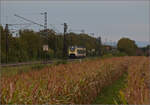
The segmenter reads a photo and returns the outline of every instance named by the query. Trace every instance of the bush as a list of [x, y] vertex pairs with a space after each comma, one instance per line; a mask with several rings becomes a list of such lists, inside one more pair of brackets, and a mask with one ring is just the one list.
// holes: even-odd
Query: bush
[[118, 50], [122, 52], [125, 52], [130, 56], [136, 55], [137, 46], [134, 40], [132, 40], [128, 38], [122, 38], [118, 41], [117, 46]]
[[103, 55], [102, 58], [106, 58], [115, 57], [127, 56], [128, 55], [124, 52], [116, 51], [114, 52], [108, 53]]
[[54, 51], [55, 50], [49, 49], [48, 54], [49, 59], [50, 58], [54, 58]]
[[59, 50], [58, 50], [55, 55], [57, 59], [58, 58], [62, 58], [63, 56], [63, 52]]
[[124, 52], [121, 52], [117, 51], [111, 55], [119, 57], [122, 56], [126, 56], [128, 55]]
[[110, 53], [103, 55], [102, 58], [109, 58], [114, 56]]

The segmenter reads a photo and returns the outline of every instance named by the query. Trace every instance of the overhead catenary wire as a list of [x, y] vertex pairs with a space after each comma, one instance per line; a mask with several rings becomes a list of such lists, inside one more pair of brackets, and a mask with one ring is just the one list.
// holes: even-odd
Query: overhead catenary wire
[[20, 16], [16, 14], [13, 15], [27, 21], [40, 26], [42, 27], [46, 27], [44, 25], [37, 23], [24, 17]]

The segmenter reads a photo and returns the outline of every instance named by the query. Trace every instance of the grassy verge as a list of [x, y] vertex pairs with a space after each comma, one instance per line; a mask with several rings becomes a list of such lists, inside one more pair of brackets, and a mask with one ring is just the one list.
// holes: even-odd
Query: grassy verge
[[[20, 66], [8, 67], [1, 67], [0, 74], [1, 72], [1, 76], [10, 76], [23, 73], [23, 72], [27, 72], [35, 70], [33, 71], [38, 70], [40, 70], [44, 68], [44, 67], [48, 67], [54, 65], [65, 64], [70, 63], [72, 63], [67, 61], [67, 60], [54, 59], [50, 59], [54, 61], [54, 63], [52, 64], [39, 64], [25, 65]], [[79, 60], [75, 61], [73, 62], [79, 62], [83, 61], [92, 60], [100, 59], [100, 57], [88, 57], [84, 58], [78, 61]]]
[[[14, 66], [10, 67], [1, 67], [0, 74], [1, 72], [1, 76], [12, 76], [18, 74], [24, 73], [25, 72], [34, 71], [38, 71], [43, 69], [43, 68], [52, 66], [61, 64], [65, 64], [70, 63], [65, 60], [60, 60], [56, 59], [55, 58], [54, 63], [50, 64], [36, 64], [28, 65], [16, 66], [12, 67]], [[79, 62], [78, 60], [77, 62]]]
[[[111, 85], [107, 86], [104, 88], [102, 90], [98, 97], [94, 100], [93, 104], [115, 104], [114, 100], [118, 102], [119, 102], [119, 97], [118, 99], [119, 94], [119, 90], [123, 89], [125, 87], [127, 74], [126, 72], [125, 74], [118, 79], [119, 80], [114, 81]], [[120, 104], [122, 103], [117, 103]]]
[[34, 64], [32, 65], [25, 65], [14, 67], [2, 67], [0, 73], [1, 71], [1, 76], [10, 76], [23, 73], [23, 72], [27, 72], [35, 70], [40, 70], [47, 66], [50, 66], [50, 64], [45, 64], [47, 65], [43, 64]]

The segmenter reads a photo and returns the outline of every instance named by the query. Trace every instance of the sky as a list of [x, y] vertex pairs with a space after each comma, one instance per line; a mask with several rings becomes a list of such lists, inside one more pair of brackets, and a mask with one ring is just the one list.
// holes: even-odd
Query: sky
[[[89, 33], [94, 33], [94, 37], [102, 36], [101, 37], [103, 42], [108, 41], [117, 41], [121, 38], [123, 37], [127, 37], [133, 40], [140, 41], [149, 41], [150, 39], [149, 29], [150, 21], [149, 8], [150, 4], [149, 1], [130, 1], [126, 0], [122, 1], [109, 1], [111, 0], [105, 1], [76, 1], [23, 1], [1, 1], [1, 24], [5, 25], [6, 23], [13, 24], [29, 23], [19, 18], [14, 16], [14, 14], [16, 14], [34, 21], [40, 24], [44, 24], [44, 15], [39, 14], [47, 11], [48, 15], [48, 28], [52, 28], [58, 31], [59, 32], [63, 32], [63, 25], [62, 25], [65, 21], [68, 25], [68, 30], [71, 30], [70, 29], [74, 32], [79, 32], [84, 29], [86, 33], [91, 34]], [[29, 26], [26, 28], [37, 30], [35, 31], [40, 30], [44, 28], [36, 25], [31, 25], [29, 28]], [[25, 26], [18, 26], [19, 28], [23, 28]], [[15, 27], [9, 27], [13, 29]]]

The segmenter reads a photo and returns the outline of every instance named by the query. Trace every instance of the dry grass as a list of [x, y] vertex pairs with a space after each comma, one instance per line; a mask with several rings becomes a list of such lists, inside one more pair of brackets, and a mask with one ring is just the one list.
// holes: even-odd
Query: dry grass
[[[123, 57], [119, 58], [115, 58], [100, 60], [98, 59], [94, 60], [90, 60], [82, 62], [66, 64], [61, 64], [57, 66], [46, 68], [40, 71], [35, 71], [24, 73], [17, 75], [9, 77], [2, 77], [1, 80], [1, 88], [0, 86], [1, 93], [0, 95], [2, 104], [14, 103], [21, 104], [41, 104], [45, 103], [52, 104], [76, 104], [74, 103], [83, 104], [87, 104], [91, 103], [100, 92], [103, 87], [110, 84], [117, 79], [125, 72], [127, 71], [128, 67], [139, 59], [144, 59], [146, 58], [130, 57]], [[146, 65], [145, 68], [147, 68]]]
[[150, 61], [149, 63], [150, 59], [145, 57], [140, 58], [140, 57], [135, 59], [138, 59], [129, 67], [128, 72], [128, 82], [127, 87], [124, 93], [126, 99], [129, 104], [150, 104]]

